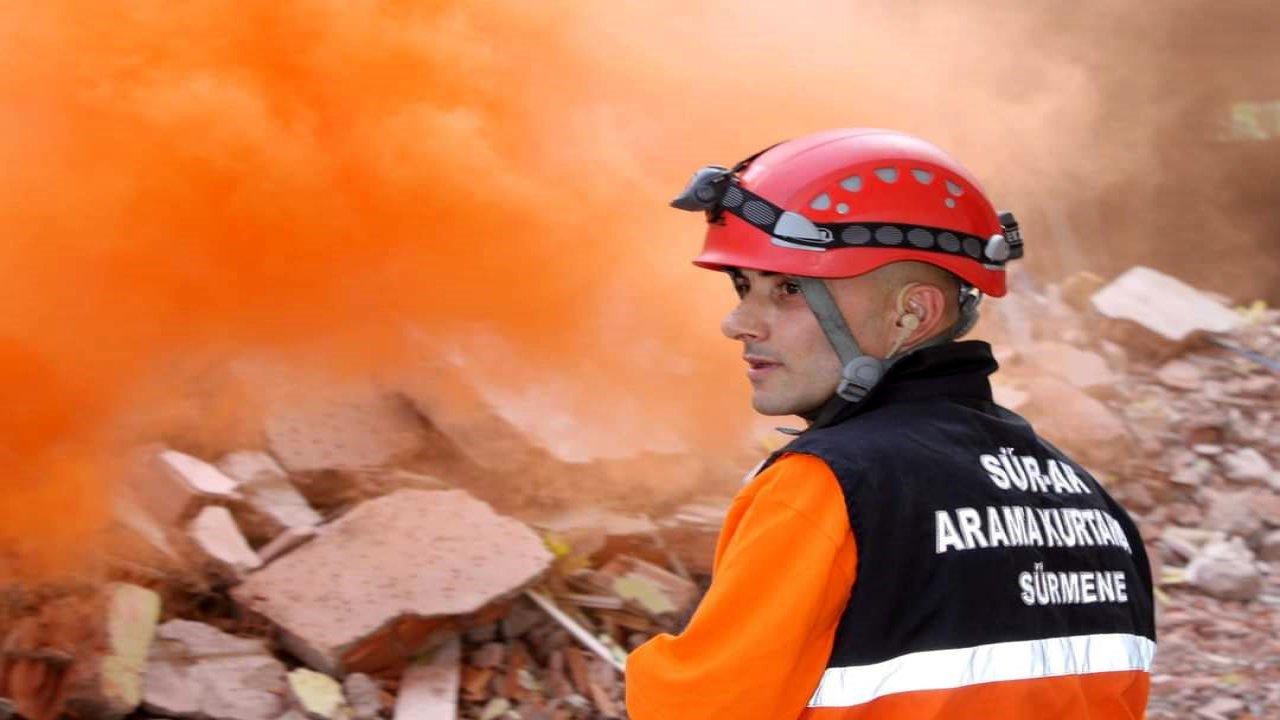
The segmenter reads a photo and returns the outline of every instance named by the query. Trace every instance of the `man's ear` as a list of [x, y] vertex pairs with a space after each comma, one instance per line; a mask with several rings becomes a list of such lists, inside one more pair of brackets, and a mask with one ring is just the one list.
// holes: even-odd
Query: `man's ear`
[[933, 337], [946, 330], [947, 301], [945, 293], [940, 287], [926, 283], [912, 283], [902, 288], [898, 296], [896, 324], [900, 340], [899, 347], [908, 348]]

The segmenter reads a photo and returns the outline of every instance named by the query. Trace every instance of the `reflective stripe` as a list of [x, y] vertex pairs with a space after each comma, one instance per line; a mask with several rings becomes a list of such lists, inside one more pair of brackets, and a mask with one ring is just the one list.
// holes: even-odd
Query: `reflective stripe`
[[1156, 644], [1144, 636], [1117, 633], [1074, 636], [998, 643], [962, 648], [915, 652], [875, 664], [827, 669], [808, 707], [849, 707], [869, 702], [879, 697], [895, 693], [956, 688], [991, 682], [1035, 679], [1065, 675], [1138, 670], [1150, 672]]

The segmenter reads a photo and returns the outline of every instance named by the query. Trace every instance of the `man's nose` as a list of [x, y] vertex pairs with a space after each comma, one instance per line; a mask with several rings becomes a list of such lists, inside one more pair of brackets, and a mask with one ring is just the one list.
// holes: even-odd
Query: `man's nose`
[[726, 315], [721, 324], [722, 333], [730, 339], [745, 341], [760, 341], [765, 339], [767, 335], [767, 326], [758, 315], [744, 302], [740, 302], [735, 308]]

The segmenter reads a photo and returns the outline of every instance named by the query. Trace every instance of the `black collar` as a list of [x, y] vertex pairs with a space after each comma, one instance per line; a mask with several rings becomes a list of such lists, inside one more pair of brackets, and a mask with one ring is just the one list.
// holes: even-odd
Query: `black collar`
[[942, 344], [913, 351], [896, 362], [862, 402], [850, 406], [838, 414], [829, 425], [834, 425], [887, 404], [922, 399], [965, 399], [992, 402], [992, 392], [988, 377], [999, 368], [989, 344], [983, 341], [970, 340]]

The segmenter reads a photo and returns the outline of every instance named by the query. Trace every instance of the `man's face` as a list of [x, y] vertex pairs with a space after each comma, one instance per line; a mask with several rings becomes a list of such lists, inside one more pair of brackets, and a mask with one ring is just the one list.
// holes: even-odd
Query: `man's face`
[[[722, 331], [728, 338], [743, 342], [743, 355], [748, 365], [747, 375], [753, 389], [752, 404], [756, 411], [767, 416], [802, 414], [815, 410], [835, 393], [841, 374], [841, 364], [793, 277], [745, 269], [728, 271], [741, 302], [722, 321]], [[883, 343], [877, 324], [884, 302], [878, 284], [864, 276], [827, 281], [850, 328], [865, 353], [876, 355]]]

